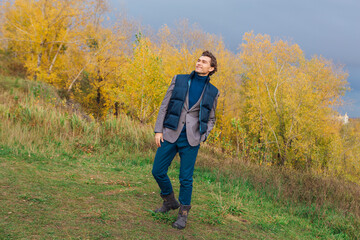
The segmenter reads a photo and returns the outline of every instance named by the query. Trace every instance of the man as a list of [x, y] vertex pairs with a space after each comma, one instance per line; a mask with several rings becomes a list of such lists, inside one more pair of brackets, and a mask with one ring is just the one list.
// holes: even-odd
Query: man
[[[218, 89], [210, 83], [210, 76], [217, 71], [217, 62], [215, 57], [208, 51], [204, 51], [197, 61], [195, 69], [191, 74], [183, 75], [176, 75], [173, 79], [168, 89], [160, 107], [155, 127], [155, 142], [158, 147], [153, 166], [152, 173], [158, 184], [161, 190], [160, 196], [163, 198], [163, 205], [158, 209], [154, 211], [164, 213], [172, 209], [176, 209], [180, 207], [177, 220], [172, 225], [174, 228], [181, 229], [185, 228], [188, 214], [191, 207], [191, 199], [194, 167], [197, 155], [201, 142], [205, 141], [215, 124], [215, 111], [219, 94]], [[179, 203], [175, 198], [171, 183], [167, 173], [169, 167], [177, 152], [179, 152], [180, 158], [180, 174], [179, 176], [180, 184]]]

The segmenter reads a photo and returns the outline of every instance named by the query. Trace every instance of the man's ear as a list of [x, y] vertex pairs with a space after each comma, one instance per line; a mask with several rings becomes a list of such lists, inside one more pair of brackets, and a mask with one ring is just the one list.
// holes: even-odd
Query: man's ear
[[214, 70], [214, 67], [210, 67], [209, 70], [211, 72], [215, 71]]

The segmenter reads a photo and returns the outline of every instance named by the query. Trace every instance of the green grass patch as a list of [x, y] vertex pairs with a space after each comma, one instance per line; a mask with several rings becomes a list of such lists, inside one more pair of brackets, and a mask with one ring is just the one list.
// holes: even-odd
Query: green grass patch
[[[304, 196], [305, 201], [299, 201], [300, 197], [292, 197], [285, 179], [292, 184], [295, 180], [304, 185], [293, 185], [293, 195], [299, 195], [306, 184], [314, 179], [301, 174], [291, 177], [287, 171], [250, 166], [236, 161], [237, 165], [225, 164], [228, 158], [206, 147], [202, 147], [194, 174], [194, 186], [192, 204], [187, 229], [180, 231], [171, 228], [171, 223], [176, 220], [177, 212], [173, 211], [166, 214], [156, 214], [152, 211], [162, 204], [157, 185], [151, 174], [152, 164], [155, 151], [152, 128], [135, 122], [125, 116], [110, 119], [103, 123], [97, 123], [86, 119], [68, 109], [62, 100], [42, 86], [33, 87], [32, 83], [21, 79], [7, 78], [0, 80], [0, 214], [0, 239], [359, 239], [360, 223], [351, 204], [347, 205], [350, 212], [341, 211], [346, 207], [336, 207], [335, 201], [325, 205], [318, 201], [308, 201], [312, 195]], [[179, 187], [178, 175], [179, 167], [179, 160], [176, 156], [168, 172], [177, 196]], [[357, 196], [349, 192], [349, 202]], [[311, 191], [319, 191], [317, 187]]]
[[[311, 217], [301, 214], [305, 209], [298, 207], [281, 207], [266, 199], [259, 196], [256, 191], [248, 189], [245, 185], [228, 183], [214, 172], [199, 168], [194, 180], [193, 207], [189, 216], [189, 224], [185, 231], [180, 232], [171, 228], [171, 224], [176, 218], [176, 210], [166, 214], [157, 214], [151, 211], [161, 205], [157, 186], [151, 175], [151, 162], [146, 158], [139, 158], [130, 160], [101, 162], [97, 160], [97, 156], [75, 156], [75, 160], [61, 156], [56, 157], [49, 161], [34, 161], [33, 159], [44, 159], [44, 156], [38, 155], [28, 156], [26, 149], [16, 153], [10, 146], [1, 146], [0, 162], [2, 166], [0, 172], [2, 190], [0, 212], [2, 219], [0, 223], [2, 235], [9, 239], [28, 238], [66, 238], [115, 239], [119, 238], [140, 239], [170, 239], [180, 237], [187, 239], [203, 238], [208, 239], [316, 239], [356, 239], [357, 233], [351, 231], [351, 220], [335, 214], [324, 216], [316, 221]], [[171, 175], [175, 175], [178, 171], [177, 163], [170, 170]], [[174, 178], [174, 189], [178, 190], [178, 180]], [[220, 179], [209, 183], [209, 178]]]

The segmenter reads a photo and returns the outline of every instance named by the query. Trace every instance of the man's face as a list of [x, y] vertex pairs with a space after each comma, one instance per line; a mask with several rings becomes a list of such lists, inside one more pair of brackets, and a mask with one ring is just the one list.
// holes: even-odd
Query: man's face
[[210, 72], [214, 70], [214, 68], [210, 66], [211, 61], [211, 58], [206, 56], [201, 56], [197, 61], [195, 68], [195, 72], [198, 73], [199, 76], [207, 76]]

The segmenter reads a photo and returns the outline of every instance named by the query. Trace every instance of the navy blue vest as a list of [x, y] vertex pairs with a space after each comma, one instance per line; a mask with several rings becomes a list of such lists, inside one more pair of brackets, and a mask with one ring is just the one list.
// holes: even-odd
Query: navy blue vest
[[[170, 129], [176, 130], [178, 126], [183, 105], [185, 101], [187, 92], [188, 92], [191, 80], [193, 78], [195, 71], [190, 74], [185, 74], [177, 75], [174, 88], [170, 100], [164, 122], [163, 126]], [[209, 82], [211, 78], [208, 78], [204, 87], [204, 93], [200, 105], [199, 119], [200, 125], [200, 135], [204, 134], [207, 130], [207, 124], [209, 120], [211, 110], [213, 106], [214, 101], [218, 93], [218, 89]]]

